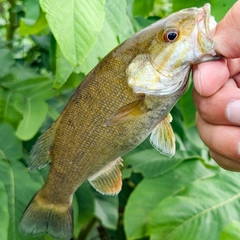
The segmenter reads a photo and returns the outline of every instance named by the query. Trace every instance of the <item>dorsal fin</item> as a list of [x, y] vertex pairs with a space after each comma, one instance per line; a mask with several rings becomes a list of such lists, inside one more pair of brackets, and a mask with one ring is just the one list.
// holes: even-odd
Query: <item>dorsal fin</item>
[[50, 155], [50, 149], [53, 143], [57, 126], [56, 122], [54, 123], [53, 123], [51, 127], [39, 137], [37, 141], [33, 147], [30, 153], [30, 158], [29, 167], [28, 167], [30, 171], [43, 168], [51, 162]]
[[169, 113], [166, 118], [161, 121], [155, 128], [152, 132], [150, 139], [150, 143], [161, 153], [170, 157], [172, 157], [175, 153], [175, 136], [170, 123], [172, 121], [172, 117], [170, 113]]
[[122, 185], [122, 176], [121, 171], [118, 165], [122, 165], [122, 158], [120, 157], [113, 161], [109, 163], [109, 164], [93, 175], [88, 179], [92, 186], [98, 191], [103, 194], [111, 195], [115, 195], [119, 193], [121, 189]]

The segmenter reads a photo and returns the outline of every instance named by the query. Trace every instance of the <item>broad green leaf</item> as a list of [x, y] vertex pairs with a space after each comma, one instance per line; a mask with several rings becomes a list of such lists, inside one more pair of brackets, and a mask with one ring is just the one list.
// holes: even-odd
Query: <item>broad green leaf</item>
[[48, 21], [50, 27], [58, 43], [63, 54], [68, 61], [74, 66], [79, 65], [83, 63], [86, 57], [94, 45], [97, 39], [97, 35], [101, 30], [103, 25], [104, 17], [104, 8], [105, 0], [92, 0], [94, 1], [82, 0], [77, 1], [75, 0], [63, 0], [59, 1], [49, 0], [40, 0], [40, 4], [42, 8], [46, 13], [46, 17]]
[[127, 164], [132, 166], [134, 172], [143, 174], [144, 177], [156, 177], [170, 170], [178, 165], [188, 157], [193, 158], [192, 156], [188, 156], [187, 152], [183, 152], [177, 151], [177, 153], [171, 158], [168, 157], [161, 154], [156, 150], [152, 148], [129, 155], [125, 158], [124, 159], [124, 165], [128, 165]]
[[240, 187], [240, 173], [236, 173], [222, 170], [215, 175], [209, 178], [203, 178], [198, 181], [193, 182], [176, 194], [171, 197], [160, 202], [151, 218], [151, 240], [155, 240], [164, 239], [168, 240], [181, 239], [187, 240], [220, 239], [220, 235], [225, 225], [233, 220], [240, 221], [240, 195], [239, 191]]
[[8, 90], [3, 90], [5, 89], [0, 88], [0, 122], [7, 122], [11, 124], [12, 126], [17, 127], [17, 126], [22, 118], [22, 114], [18, 111], [16, 107], [16, 103], [19, 101], [23, 101], [24, 97], [21, 93]]
[[20, 22], [20, 35], [23, 36], [30, 34], [33, 35], [33, 34], [37, 34], [44, 30], [47, 26], [47, 21], [44, 13], [41, 10], [39, 18], [38, 18], [36, 22], [35, 20], [33, 25], [31, 24], [32, 22], [27, 19], [21, 19]]
[[62, 53], [58, 45], [57, 44], [56, 62], [56, 75], [53, 87], [56, 89], [60, 88], [67, 80], [72, 72], [74, 68], [66, 59]]
[[[80, 67], [80, 71], [86, 74], [98, 63], [100, 59], [101, 59], [109, 52], [121, 42], [134, 33], [134, 31], [128, 16], [127, 17], [126, 11], [127, 5], [125, 0], [117, 0], [113, 1], [111, 0], [107, 0], [105, 6], [105, 19], [102, 30], [99, 34], [97, 41], [91, 52], [90, 52], [85, 61]], [[79, 69], [75, 69], [75, 71], [77, 70]]]
[[2, 240], [8, 239], [8, 235], [9, 221], [10, 218], [8, 208], [8, 200], [6, 190], [4, 185], [2, 181], [0, 181], [0, 197], [1, 201], [0, 208], [0, 239], [4, 239]]
[[21, 158], [23, 153], [22, 152], [22, 144], [20, 140], [16, 138], [14, 129], [7, 123], [4, 123], [0, 124], [0, 159], [3, 160], [3, 159], [6, 160], [7, 159], [11, 161], [13, 160], [17, 160]]
[[[1, 61], [0, 68], [0, 78], [10, 72], [10, 68], [14, 63], [13, 54], [9, 49], [5, 49], [4, 48], [0, 49], [0, 63]], [[1, 83], [1, 78], [0, 80], [0, 85]]]
[[94, 199], [93, 192], [88, 182], [84, 182], [80, 187], [75, 193], [75, 198], [74, 219], [74, 236], [78, 236], [80, 232], [84, 225], [88, 223], [94, 216]]
[[44, 77], [39, 77], [38, 75], [38, 77], [27, 79], [26, 77], [23, 81], [19, 81], [14, 83], [9, 86], [10, 87], [12, 91], [16, 91], [20, 92], [26, 96], [26, 97], [33, 98], [38, 98], [44, 100], [49, 98], [55, 95], [56, 93], [52, 88], [52, 80], [48, 78]]
[[[144, 178], [136, 188], [131, 195], [129, 199], [125, 210], [124, 219], [124, 225], [127, 237], [129, 240], [133, 239], [137, 239], [151, 234], [150, 225], [151, 216], [158, 207], [159, 204], [165, 200], [167, 202], [176, 194], [184, 189], [193, 182], [198, 181], [203, 178], [207, 178], [215, 174], [213, 170], [205, 167], [199, 160], [195, 159], [196, 160], [191, 160], [185, 161], [177, 167], [163, 175], [153, 178]], [[178, 207], [181, 209], [181, 206]]]
[[[39, 181], [37, 182], [33, 180], [27, 171], [27, 169], [21, 162], [17, 161], [9, 162], [0, 160], [0, 180], [4, 185], [6, 189], [8, 201], [8, 207], [10, 219], [9, 218], [8, 238], [4, 238], [4, 240], [29, 240], [34, 239], [30, 236], [27, 236], [20, 233], [18, 226], [21, 216], [24, 210], [27, 206], [29, 202], [34, 195], [41, 186], [41, 184], [39, 184], [43, 182], [41, 175], [37, 172], [31, 174], [36, 176]], [[43, 239], [39, 237], [35, 239], [37, 240]]]
[[40, 100], [42, 100], [43, 99], [35, 98], [26, 98], [24, 102], [19, 102], [17, 105], [18, 110], [23, 114], [23, 118], [20, 123], [17, 129], [16, 134], [19, 138], [26, 141], [27, 140], [31, 139], [37, 132], [46, 118], [48, 110], [48, 106], [46, 102]]
[[238, 221], [233, 221], [231, 222], [225, 226], [220, 236], [220, 240], [239, 240], [240, 238], [240, 230], [239, 232], [240, 226], [240, 222]]
[[118, 217], [118, 197], [116, 196], [109, 196], [103, 195], [96, 193], [95, 204], [95, 213], [96, 217], [100, 220], [103, 226], [108, 228], [111, 229], [117, 229]]
[[[24, 80], [11, 83], [10, 82], [8, 86], [14, 94], [18, 94], [17, 96], [21, 95], [23, 97], [16, 99], [13, 105], [17, 112], [21, 114], [22, 118], [18, 126], [16, 134], [20, 139], [24, 140], [28, 140], [36, 134], [46, 117], [48, 109], [48, 106], [45, 100], [57, 94], [51, 89], [52, 83], [50, 79], [43, 77], [35, 77], [37, 78], [24, 79]], [[8, 95], [11, 96], [11, 91]], [[11, 114], [15, 114], [11, 112]], [[1, 111], [1, 104], [0, 109]]]

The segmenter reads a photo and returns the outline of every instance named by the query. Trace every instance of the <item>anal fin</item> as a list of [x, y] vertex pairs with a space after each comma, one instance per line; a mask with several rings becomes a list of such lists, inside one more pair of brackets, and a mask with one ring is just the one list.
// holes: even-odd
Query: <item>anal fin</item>
[[119, 165], [122, 165], [122, 160], [121, 156], [113, 161], [109, 163], [109, 164], [93, 175], [88, 179], [92, 186], [98, 191], [103, 194], [111, 195], [115, 195], [119, 193], [121, 189], [122, 185], [122, 174]]
[[172, 121], [172, 117], [170, 113], [169, 113], [166, 118], [161, 121], [155, 128], [152, 132], [150, 139], [150, 143], [161, 153], [170, 157], [172, 157], [175, 153], [175, 136], [172, 128], [170, 122]]

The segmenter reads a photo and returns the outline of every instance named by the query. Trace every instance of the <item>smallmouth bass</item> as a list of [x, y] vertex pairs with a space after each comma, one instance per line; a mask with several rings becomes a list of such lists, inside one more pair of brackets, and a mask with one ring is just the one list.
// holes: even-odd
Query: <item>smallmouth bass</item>
[[122, 184], [121, 173], [119, 166], [122, 162], [121, 156], [134, 148], [147, 138], [151, 134], [150, 141], [155, 148], [164, 154], [171, 156], [175, 154], [175, 145], [174, 134], [170, 125], [171, 117], [169, 113], [177, 101], [186, 89], [192, 64], [218, 59], [210, 33], [210, 25], [215, 23], [210, 14], [210, 5], [206, 4], [201, 8], [192, 8], [183, 10], [157, 22], [134, 35], [110, 52], [85, 78], [71, 98], [60, 116], [44, 134], [38, 139], [31, 152], [30, 170], [40, 169], [51, 162], [50, 170], [44, 186], [36, 193], [23, 214], [20, 224], [20, 228], [23, 233], [36, 235], [46, 232], [56, 239], [71, 239], [73, 230], [72, 203], [73, 194], [84, 181], [88, 180], [95, 189], [104, 194], [113, 195], [118, 193], [121, 189]]

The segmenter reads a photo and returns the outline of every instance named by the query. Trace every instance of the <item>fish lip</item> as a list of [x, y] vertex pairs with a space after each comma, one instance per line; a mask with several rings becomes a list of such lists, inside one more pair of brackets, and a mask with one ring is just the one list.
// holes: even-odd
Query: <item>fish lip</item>
[[[210, 23], [211, 5], [208, 3], [206, 3], [203, 7], [198, 9], [197, 18], [197, 24], [199, 25], [199, 29], [204, 36], [212, 40], [211, 35]], [[202, 21], [204, 25], [204, 28], [201, 28], [200, 25]]]

